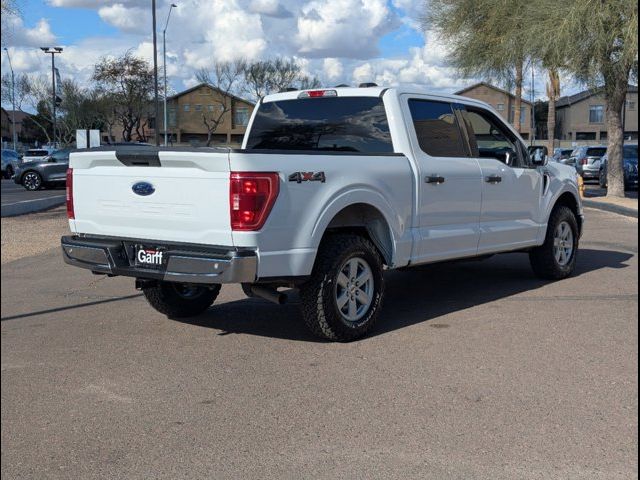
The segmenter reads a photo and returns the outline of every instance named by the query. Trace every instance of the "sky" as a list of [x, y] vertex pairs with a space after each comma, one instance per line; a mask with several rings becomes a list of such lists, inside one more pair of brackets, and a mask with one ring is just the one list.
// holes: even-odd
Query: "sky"
[[[215, 60], [231, 60], [241, 57], [251, 60], [282, 56], [294, 57], [307, 75], [316, 75], [325, 86], [371, 82], [386, 86], [403, 84], [418, 85], [438, 93], [452, 93], [478, 80], [460, 78], [446, 62], [446, 46], [440, 44], [431, 32], [422, 28], [420, 18], [424, 11], [426, 0], [173, 0], [178, 5], [172, 11], [167, 30], [167, 73], [171, 90], [179, 91], [197, 84], [195, 75], [198, 70], [211, 67]], [[120, 55], [128, 50], [151, 61], [153, 57], [151, 9], [151, 1], [129, 0], [114, 2], [99, 0], [27, 0], [19, 2], [21, 17], [3, 19], [2, 47], [8, 47], [14, 71], [50, 74], [50, 57], [39, 50], [40, 46], [62, 46], [65, 52], [56, 56], [56, 63], [63, 78], [72, 78], [83, 84], [89, 81], [94, 64], [102, 57]], [[157, 0], [159, 68], [162, 64], [162, 32], [171, 2]], [[536, 97], [543, 96], [543, 78], [536, 82]], [[2, 72], [8, 72], [7, 54], [2, 51]]]

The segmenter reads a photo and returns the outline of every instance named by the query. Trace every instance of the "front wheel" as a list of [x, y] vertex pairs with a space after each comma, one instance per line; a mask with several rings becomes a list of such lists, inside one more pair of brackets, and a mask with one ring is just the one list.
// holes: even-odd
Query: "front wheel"
[[37, 172], [33, 171], [29, 171], [23, 175], [22, 184], [24, 188], [30, 191], [34, 191], [39, 190], [42, 186], [42, 177]]
[[567, 207], [561, 206], [553, 210], [550, 217], [544, 244], [530, 251], [530, 262], [535, 274], [540, 278], [552, 280], [559, 280], [570, 276], [575, 268], [579, 239], [579, 229], [576, 217], [573, 211]]
[[384, 292], [384, 284], [382, 260], [373, 244], [362, 237], [355, 235], [339, 235], [330, 236], [322, 244], [310, 280], [300, 287], [303, 319], [313, 334], [321, 338], [338, 341], [350, 341], [364, 336], [374, 325], [381, 309]]
[[220, 291], [222, 285], [216, 284], [209, 286], [202, 286], [187, 284], [183, 284], [172, 282], [159, 281], [156, 285], [143, 288], [143, 292], [147, 300], [152, 307], [159, 312], [174, 318], [185, 318], [197, 315], [205, 311], [212, 305]]

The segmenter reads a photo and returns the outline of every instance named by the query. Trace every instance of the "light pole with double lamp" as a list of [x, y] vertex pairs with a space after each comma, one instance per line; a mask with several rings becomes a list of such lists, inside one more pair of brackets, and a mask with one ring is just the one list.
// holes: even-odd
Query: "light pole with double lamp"
[[56, 86], [55, 63], [55, 54], [62, 53], [63, 49], [62, 47], [41, 47], [42, 51], [47, 54], [51, 54], [52, 81], [52, 115], [53, 137], [53, 148], [56, 149]]
[[166, 33], [172, 9], [177, 7], [177, 5], [172, 3], [170, 6], [166, 21], [165, 26], [163, 30], [163, 59], [164, 81], [164, 90], [163, 94], [164, 102], [164, 118], [163, 122], [164, 132], [164, 146], [168, 146], [167, 121], [167, 69], [166, 62], [167, 64], [166, 55]]
[[13, 150], [16, 151], [17, 145], [17, 138], [15, 120], [15, 112], [16, 108], [15, 99], [15, 79], [13, 70], [9, 51], [7, 47], [3, 48], [6, 52], [8, 60], [11, 73], [11, 80], [12, 88], [11, 92], [12, 102], [12, 120], [11, 118], [12, 126], [12, 136]]

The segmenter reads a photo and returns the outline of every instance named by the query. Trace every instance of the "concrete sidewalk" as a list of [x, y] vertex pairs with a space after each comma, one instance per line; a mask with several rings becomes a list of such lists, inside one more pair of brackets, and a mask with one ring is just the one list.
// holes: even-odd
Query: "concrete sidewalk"
[[619, 214], [635, 218], [638, 218], [638, 198], [612, 198], [604, 196], [589, 196], [588, 190], [585, 197], [583, 197], [583, 205], [586, 207], [594, 208]]

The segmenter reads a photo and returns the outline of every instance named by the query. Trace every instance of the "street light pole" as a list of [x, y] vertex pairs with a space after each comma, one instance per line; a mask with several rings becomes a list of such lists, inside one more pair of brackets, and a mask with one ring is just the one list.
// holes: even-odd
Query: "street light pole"
[[153, 56], [154, 78], [154, 100], [155, 122], [154, 128], [155, 132], [155, 142], [156, 146], [159, 146], [158, 125], [159, 112], [158, 93], [158, 79], [157, 56], [157, 42], [156, 19], [156, 0], [152, 0], [152, 17], [153, 39]]
[[163, 59], [164, 81], [164, 96], [163, 94], [164, 102], [164, 118], [163, 122], [164, 134], [164, 146], [168, 146], [167, 129], [167, 79], [166, 56], [166, 33], [170, 17], [171, 11], [174, 7], [177, 7], [177, 5], [172, 3], [169, 10], [166, 21], [165, 26], [163, 30]]
[[52, 84], [52, 117], [53, 139], [53, 148], [56, 149], [56, 100], [55, 59], [55, 54], [62, 53], [63, 49], [62, 47], [41, 47], [41, 50], [46, 53], [51, 55]]
[[16, 151], [17, 147], [17, 135], [15, 121], [15, 112], [16, 108], [15, 99], [15, 79], [13, 70], [9, 51], [7, 47], [3, 48], [6, 51], [11, 73], [12, 93], [12, 136], [13, 150]]

